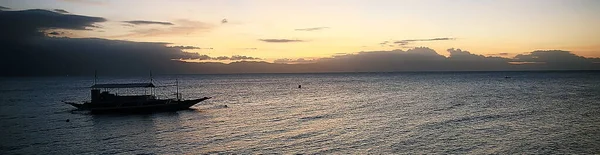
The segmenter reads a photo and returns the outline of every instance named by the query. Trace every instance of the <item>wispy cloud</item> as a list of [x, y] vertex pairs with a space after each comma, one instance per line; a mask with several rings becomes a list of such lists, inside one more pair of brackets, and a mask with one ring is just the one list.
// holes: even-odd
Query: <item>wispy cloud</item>
[[492, 54], [488, 54], [486, 55], [495, 56], [508, 56], [512, 54], [508, 53], [494, 53]]
[[200, 47], [190, 46], [173, 46], [171, 48], [187, 49], [202, 49]]
[[313, 28], [308, 28], [294, 29], [297, 31], [315, 31], [320, 30], [327, 29], [330, 27], [311, 27]]
[[139, 29], [135, 29], [130, 32], [132, 33], [122, 35], [114, 36], [114, 38], [137, 37], [147, 37], [164, 36], [183, 35], [187, 35], [195, 33], [200, 32], [210, 31], [214, 26], [210, 24], [198, 21], [184, 20], [177, 20], [173, 25], [177, 26], [172, 26], [165, 28], [161, 28]]
[[107, 4], [103, 1], [95, 0], [62, 0], [62, 1], [74, 3], [86, 4], [93, 5], [102, 5]]
[[394, 43], [402, 46], [404, 45], [408, 45], [409, 43], [416, 42], [433, 41], [440, 41], [451, 40], [455, 40], [455, 38], [434, 38], [430, 39], [412, 39], [396, 41]]
[[[379, 43], [379, 44], [383, 46], [386, 45], [390, 45], [394, 44], [398, 46], [409, 48], [412, 48], [409, 46], [404, 46], [415, 42], [419, 42], [436, 41], [443, 41], [450, 40], [454, 40], [457, 38], [451, 38], [445, 37], [443, 38], [439, 38], [421, 39], [408, 39], [396, 41], [386, 41]], [[390, 47], [392, 47], [391, 45]]]
[[281, 59], [278, 59], [274, 60], [274, 63], [281, 64], [303, 64], [314, 63], [318, 61], [318, 59], [308, 59], [302, 58], [294, 59], [285, 58]]
[[291, 39], [258, 39], [261, 41], [271, 43], [284, 43], [299, 42], [304, 42], [303, 40]]
[[61, 9], [54, 9], [53, 11], [60, 13], [67, 14], [69, 14], [69, 12], [65, 10]]
[[245, 56], [239, 55], [235, 55], [229, 58], [231, 59], [228, 60], [260, 60], [260, 58]]
[[65, 32], [55, 31], [50, 32], [46, 33], [47, 35], [52, 36], [62, 36], [66, 34]]
[[60, 35], [62, 33], [58, 32], [55, 31], [53, 32], [48, 33], [48, 34], [53, 35]]
[[225, 61], [231, 61], [248, 60], [262, 60], [259, 58], [247, 56], [237, 55], [230, 56], [232, 57], [227, 56], [223, 56], [213, 57], [206, 55], [198, 55], [195, 57], [187, 57], [193, 59], [179, 59], [182, 60], [198, 60], [203, 61], [208, 60]]
[[199, 49], [214, 49], [212, 48], [204, 48], [193, 46], [169, 46], [169, 48], [175, 48], [183, 50]]
[[167, 22], [154, 21], [138, 20], [135, 20], [131, 21], [123, 21], [123, 22], [136, 25], [147, 25], [151, 24], [164, 25], [174, 25], [173, 23]]

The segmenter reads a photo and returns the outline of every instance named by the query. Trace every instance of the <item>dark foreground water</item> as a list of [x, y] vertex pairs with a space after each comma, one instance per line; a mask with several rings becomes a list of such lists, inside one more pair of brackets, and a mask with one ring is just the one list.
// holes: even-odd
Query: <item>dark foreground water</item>
[[[71, 112], [74, 108], [60, 102], [61, 100], [76, 101], [89, 100], [89, 87], [94, 81], [89, 77], [0, 78], [0, 154], [185, 154], [208, 153], [319, 153], [328, 154], [332, 153], [413, 154], [432, 153], [455, 154], [472, 153], [476, 154], [571, 153], [583, 154], [600, 152], [600, 72], [481, 72], [463, 73], [372, 73], [350, 74], [262, 74], [240, 75], [187, 75], [154, 77], [158, 85], [172, 85], [177, 77], [180, 82], [180, 89], [186, 98], [215, 97], [192, 107], [196, 110], [149, 114], [125, 115], [93, 115], [83, 112]], [[141, 82], [147, 77], [101, 77], [100, 82]], [[159, 87], [159, 97], [164, 97], [175, 92], [175, 87]], [[123, 90], [119, 93], [126, 94], [129, 90]]]

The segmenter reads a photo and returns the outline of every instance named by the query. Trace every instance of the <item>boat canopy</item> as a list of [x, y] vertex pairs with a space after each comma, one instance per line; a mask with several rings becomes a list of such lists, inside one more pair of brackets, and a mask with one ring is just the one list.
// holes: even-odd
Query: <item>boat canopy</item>
[[156, 86], [152, 83], [128, 83], [126, 84], [96, 84], [90, 87], [91, 88], [138, 88], [143, 87], [145, 88], [150, 87], [154, 87]]

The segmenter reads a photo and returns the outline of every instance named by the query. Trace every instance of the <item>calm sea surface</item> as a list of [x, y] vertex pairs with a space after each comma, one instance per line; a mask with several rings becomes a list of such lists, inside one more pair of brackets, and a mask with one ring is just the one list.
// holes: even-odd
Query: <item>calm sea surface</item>
[[[441, 73], [367, 73], [345, 74], [277, 74], [215, 75], [171, 75], [157, 76], [153, 79], [157, 85], [173, 85], [178, 78], [183, 97], [189, 99], [210, 96], [214, 98], [191, 107], [195, 110], [147, 114], [125, 115], [120, 114], [94, 115], [83, 112], [61, 102], [90, 100], [88, 87], [94, 82], [92, 77], [0, 78], [0, 154], [156, 154], [245, 153], [362, 154], [421, 154], [425, 153], [458, 154], [470, 153], [479, 154], [516, 154], [531, 153], [554, 154], [559, 153], [600, 154], [600, 72], [446, 72]], [[148, 77], [100, 77], [99, 82], [147, 82]], [[159, 87], [156, 92], [159, 97], [174, 97], [175, 87]], [[136, 90], [120, 90], [119, 94], [126, 94]]]

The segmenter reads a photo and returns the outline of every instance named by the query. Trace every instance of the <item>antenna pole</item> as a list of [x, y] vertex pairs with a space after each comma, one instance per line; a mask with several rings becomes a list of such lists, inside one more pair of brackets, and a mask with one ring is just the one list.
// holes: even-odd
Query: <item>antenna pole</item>
[[[152, 72], [150, 69], [150, 83], [153, 83], [153, 79]], [[151, 94], [154, 95], [155, 95], [154, 87], [149, 88], [151, 89]]]
[[94, 86], [97, 82], [97, 70], [95, 70], [94, 75]]
[[150, 71], [150, 81], [152, 84], [153, 80], [152, 71]]

